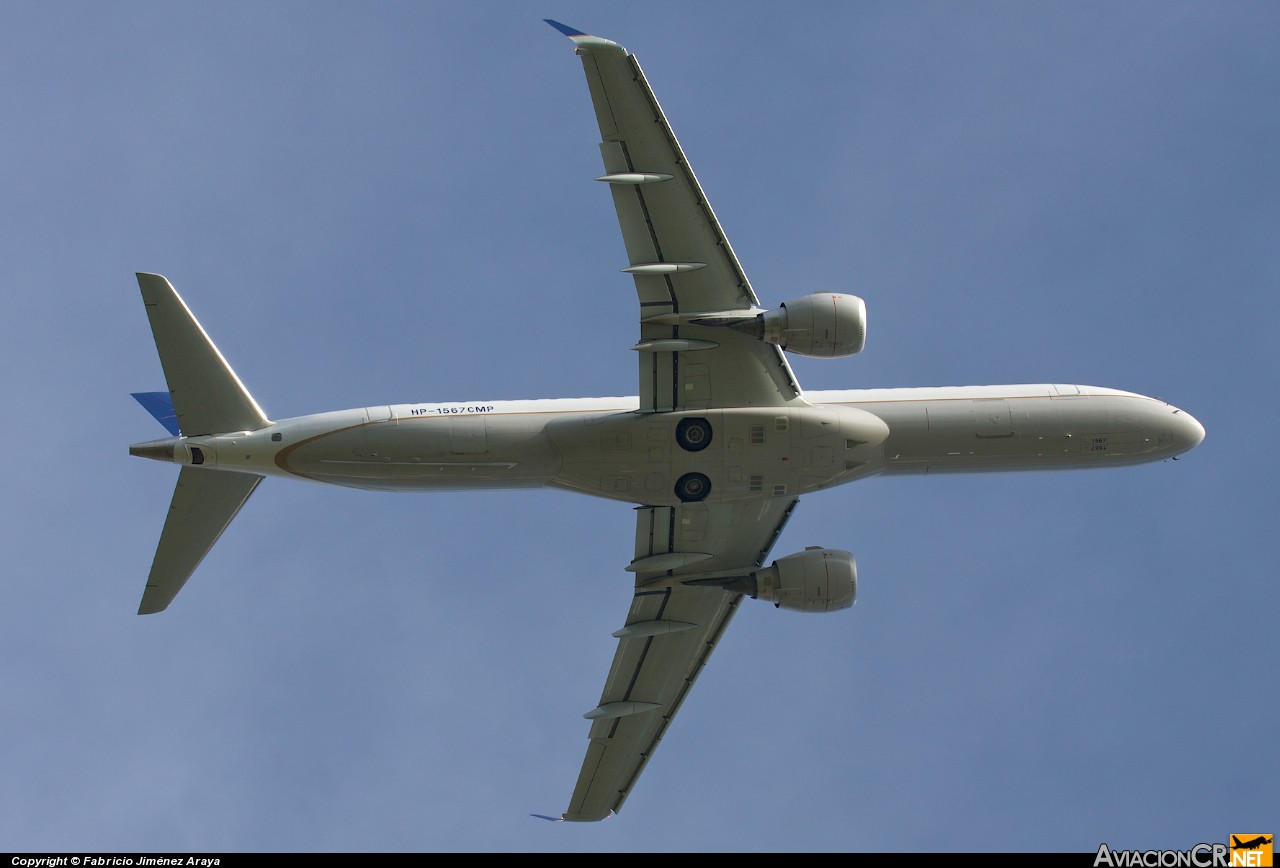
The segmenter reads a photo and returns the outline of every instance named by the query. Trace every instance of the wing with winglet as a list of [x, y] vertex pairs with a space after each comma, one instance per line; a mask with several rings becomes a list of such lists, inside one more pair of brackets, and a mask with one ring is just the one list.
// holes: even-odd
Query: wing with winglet
[[732, 322], [750, 329], [761, 311], [755, 294], [636, 59], [617, 43], [547, 20], [574, 41], [583, 64], [602, 138], [601, 149], [605, 172], [599, 179], [610, 186], [629, 261], [622, 271], [632, 274], [640, 303], [639, 380], [641, 413], [726, 407], [779, 406], [798, 399], [802, 392], [781, 349], [748, 333], [723, 326]]
[[600, 820], [619, 810], [680, 707], [742, 600], [742, 593], [711, 585], [682, 583], [684, 577], [748, 571], [761, 565], [796, 504], [796, 499], [768, 498], [738, 502], [638, 508], [635, 559], [629, 569], [637, 575], [635, 592], [624, 626], [613, 634], [619, 642], [598, 706], [584, 716], [591, 721], [588, 750], [564, 820]]

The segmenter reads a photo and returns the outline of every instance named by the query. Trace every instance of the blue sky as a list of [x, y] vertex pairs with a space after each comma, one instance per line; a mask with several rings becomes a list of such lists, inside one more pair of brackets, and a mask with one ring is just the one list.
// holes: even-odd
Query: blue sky
[[[794, 3], [777, 13], [730, 3], [499, 3], [11, 4], [0, 32], [2, 317], [0, 354], [8, 405], [0, 597], [0, 847], [11, 850], [670, 851], [1014, 851], [1176, 848], [1276, 828], [1277, 502], [1275, 322], [1280, 321], [1280, 70], [1275, 3]], [[854, 359], [794, 363], [806, 388], [1075, 381], [1157, 395], [1197, 415], [1209, 437], [1184, 460], [1112, 471], [876, 480], [804, 498], [773, 555], [817, 544], [853, 551], [861, 569], [857, 607], [810, 617], [747, 601], [620, 816], [599, 825], [548, 824], [527, 815], [562, 811], [576, 778], [594, 706], [630, 596], [631, 510], [559, 491], [394, 496], [267, 480], [167, 613], [134, 616], [177, 471], [127, 457], [127, 444], [164, 433], [127, 394], [164, 387], [133, 272], [167, 273], [267, 413], [277, 417], [385, 402], [634, 394], [635, 300], [596, 147], [598, 138], [579, 61], [545, 16], [618, 41], [637, 54], [756, 289], [767, 305], [814, 290], [857, 292], [869, 305], [868, 349]]]

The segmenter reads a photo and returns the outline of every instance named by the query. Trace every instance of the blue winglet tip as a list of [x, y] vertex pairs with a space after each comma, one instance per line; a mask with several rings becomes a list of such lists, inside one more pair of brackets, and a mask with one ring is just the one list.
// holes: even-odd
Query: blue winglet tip
[[545, 22], [568, 37], [581, 36], [589, 35], [581, 31], [575, 29], [552, 19], [544, 19]]
[[[559, 817], [535, 813], [531, 813], [529, 816], [547, 821], [560, 823], [568, 821], [563, 815]], [[614, 818], [616, 815], [614, 811], [610, 810], [606, 816], [601, 819], [608, 820]]]

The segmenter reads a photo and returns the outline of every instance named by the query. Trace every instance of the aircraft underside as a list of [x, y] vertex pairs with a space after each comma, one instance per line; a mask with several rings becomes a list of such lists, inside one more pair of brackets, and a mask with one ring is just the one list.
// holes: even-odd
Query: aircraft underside
[[856, 561], [848, 551], [811, 546], [769, 561], [772, 550], [804, 494], [876, 475], [1100, 468], [1175, 458], [1200, 443], [1205, 431], [1192, 416], [1160, 400], [1112, 389], [1070, 385], [983, 386], [803, 392], [786, 355], [841, 359], [863, 351], [868, 320], [864, 300], [846, 293], [814, 292], [763, 308], [635, 58], [619, 44], [549, 21], [573, 42], [582, 63], [599, 131], [604, 184], [622, 232], [620, 269], [635, 286], [637, 318], [635, 397], [380, 405], [273, 421], [255, 402], [166, 277], [140, 272], [138, 280], [168, 389], [135, 395], [172, 436], [131, 446], [131, 454], [181, 465], [138, 612], [151, 615], [167, 608], [264, 477], [273, 476], [370, 489], [413, 490], [560, 488], [634, 505], [635, 534], [626, 568], [635, 591], [619, 629], [599, 702], [583, 715], [589, 722], [587, 750], [567, 808], [557, 819], [594, 822], [620, 810], [739, 606], [747, 598], [799, 612], [831, 613], [854, 605], [858, 579]]
[[1176, 408], [1145, 396], [1088, 386], [1034, 385], [821, 392], [782, 408], [729, 408], [645, 414], [617, 406], [633, 399], [416, 404], [366, 408], [281, 421], [257, 432], [185, 439], [168, 459], [198, 467], [297, 477], [352, 487], [383, 490], [449, 490], [557, 487], [630, 503], [656, 505], [802, 494], [876, 475], [1065, 469], [1118, 466], [1178, 454], [1201, 435], [1198, 422]]

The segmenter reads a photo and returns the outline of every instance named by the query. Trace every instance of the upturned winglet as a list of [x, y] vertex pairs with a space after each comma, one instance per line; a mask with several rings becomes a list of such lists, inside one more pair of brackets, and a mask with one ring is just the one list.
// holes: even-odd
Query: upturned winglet
[[626, 49], [614, 41], [588, 34], [557, 21], [550, 19], [544, 19], [544, 21], [573, 41], [578, 48], [583, 50], [600, 49], [612, 49], [626, 54]]

